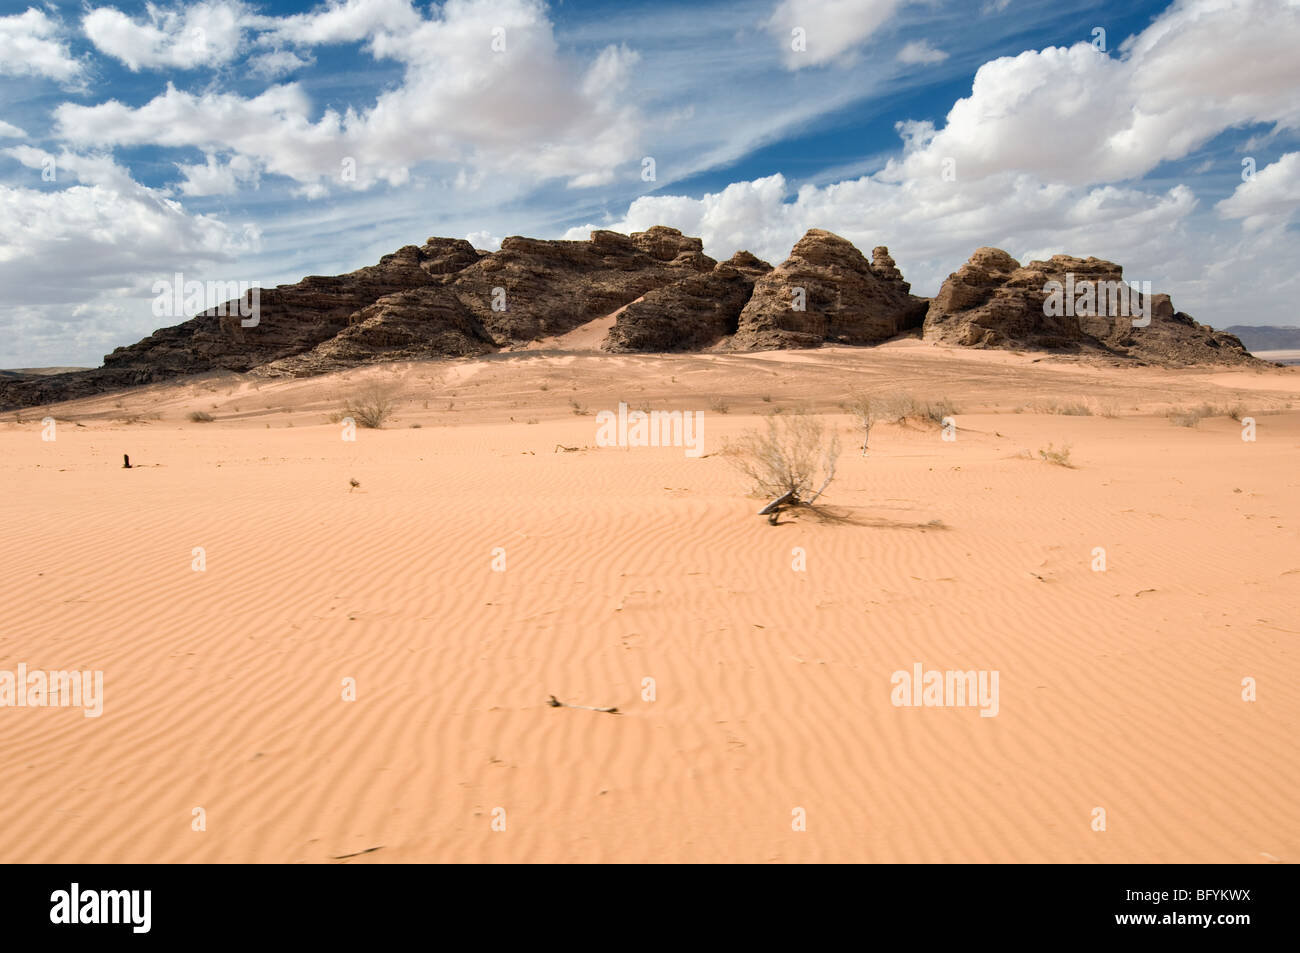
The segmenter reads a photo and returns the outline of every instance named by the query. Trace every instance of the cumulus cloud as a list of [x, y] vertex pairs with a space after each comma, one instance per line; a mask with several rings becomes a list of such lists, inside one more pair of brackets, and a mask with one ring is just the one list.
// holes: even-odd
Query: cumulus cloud
[[1245, 230], [1254, 231], [1272, 226], [1284, 225], [1295, 219], [1300, 208], [1300, 151], [1285, 154], [1275, 162], [1256, 172], [1254, 176], [1238, 185], [1231, 196], [1219, 202], [1215, 207], [1217, 212], [1226, 219], [1240, 219]]
[[[1109, 258], [1126, 265], [1133, 276], [1193, 292], [1187, 309], [1239, 320], [1243, 300], [1269, 308], [1276, 303], [1249, 274], [1275, 273], [1292, 289], [1297, 281], [1281, 260], [1292, 256], [1283, 242], [1272, 247], [1245, 234], [1218, 236], [1196, 219], [1198, 199], [1187, 185], [1153, 189], [1128, 184], [1163, 161], [1180, 158], [1225, 129], [1261, 121], [1295, 129], [1300, 105], [1290, 91], [1300, 85], [1300, 63], [1282, 52], [1297, 33], [1300, 5], [1264, 0], [1244, 4], [1199, 0], [1175, 5], [1125, 46], [1125, 56], [1115, 60], [1086, 45], [1029, 52], [984, 64], [977, 73], [969, 96], [954, 104], [941, 129], [926, 120], [898, 123], [903, 152], [871, 176], [793, 190], [781, 175], [734, 184], [700, 198], [660, 195], [637, 198], [619, 220], [570, 229], [569, 237], [583, 237], [593, 226], [632, 231], [663, 223], [703, 237], [710, 255], [724, 258], [742, 246], [776, 263], [808, 227], [828, 228], [866, 249], [885, 243], [920, 293], [929, 293], [979, 245], [997, 245], [1023, 260], [1066, 252]], [[1223, 220], [1241, 219], [1248, 232], [1292, 220], [1300, 200], [1297, 154], [1292, 153], [1265, 169], [1216, 207]], [[1242, 66], [1258, 56], [1268, 61], [1258, 72]]]
[[66, 84], [70, 84], [83, 79], [83, 65], [71, 56], [68, 46], [60, 37], [62, 30], [58, 22], [39, 9], [31, 7], [22, 14], [0, 17], [0, 74], [19, 76], [31, 75], [48, 77]]
[[941, 175], [946, 162], [962, 178], [978, 178], [1008, 170], [1028, 171], [1068, 184], [1123, 181], [1142, 176], [1164, 161], [1182, 157], [1225, 129], [1250, 123], [1270, 123], [1286, 129], [1300, 128], [1300, 58], [1293, 56], [1294, 38], [1300, 34], [1300, 5], [1282, 0], [1191, 0], [1173, 5], [1141, 33], [1124, 44], [1121, 58], [1112, 58], [1086, 43], [1027, 52], [986, 62], [976, 73], [971, 94], [954, 104], [942, 129], [918, 138], [910, 152], [889, 171], [898, 179]]
[[243, 156], [234, 156], [227, 162], [222, 162], [214, 153], [207, 153], [204, 164], [192, 164], [178, 163], [177, 167], [184, 177], [179, 187], [182, 194], [191, 196], [234, 195], [242, 184], [257, 185], [259, 178], [258, 171], [251, 160]]
[[956, 188], [954, 183], [923, 182], [900, 185], [869, 176], [820, 186], [806, 185], [794, 191], [780, 174], [756, 180], [736, 183], [697, 199], [680, 196], [644, 196], [632, 202], [622, 220], [570, 229], [567, 237], [578, 239], [597, 226], [628, 232], [664, 223], [703, 238], [707, 252], [723, 259], [742, 247], [774, 263], [783, 260], [792, 245], [810, 227], [832, 230], [864, 249], [887, 244], [911, 281], [932, 294], [944, 277], [980, 245], [997, 244], [1019, 257], [1040, 257], [1068, 249], [1124, 261], [1143, 252], [1153, 228], [1167, 234], [1183, 226], [1197, 202], [1185, 185], [1161, 193], [1106, 187], [1084, 190], [1043, 183], [1023, 174], [1009, 174]]
[[184, 70], [215, 67], [228, 62], [240, 55], [246, 29], [258, 19], [246, 5], [236, 0], [204, 0], [191, 6], [173, 9], [146, 4], [144, 20], [136, 20], [114, 7], [99, 7], [88, 11], [82, 19], [82, 31], [100, 52], [118, 59], [132, 71], [163, 68]]
[[[306, 37], [322, 43], [368, 32], [373, 55], [398, 60], [407, 67], [402, 85], [382, 92], [368, 110], [326, 111], [314, 122], [312, 102], [297, 83], [275, 86], [254, 97], [211, 91], [195, 94], [172, 87], [138, 108], [111, 101], [92, 106], [64, 103], [55, 112], [59, 135], [75, 144], [98, 147], [152, 145], [230, 152], [247, 158], [263, 171], [295, 179], [307, 196], [323, 194], [331, 185], [364, 189], [378, 182], [404, 183], [415, 165], [442, 162], [495, 169], [542, 179], [562, 178], [578, 188], [610, 182], [617, 166], [634, 158], [641, 125], [636, 108], [619, 102], [637, 54], [621, 45], [604, 49], [584, 72], [561, 55], [543, 6], [530, 0], [450, 0], [435, 18], [411, 24], [402, 18], [403, 3], [359, 2], [335, 5], [302, 21], [279, 21], [274, 30], [279, 38]], [[399, 33], [373, 32], [394, 21], [403, 25]]]
[[22, 129], [10, 123], [0, 120], [0, 138], [27, 138], [27, 133]]
[[[782, 46], [785, 64], [791, 69], [822, 65], [851, 56], [852, 51], [888, 21], [906, 0], [781, 0], [765, 24]], [[794, 31], [801, 31], [806, 44], [805, 50], [796, 48]]]
[[[7, 306], [49, 306], [81, 301], [98, 294], [139, 292], [160, 275], [177, 270], [198, 270], [227, 262], [249, 247], [250, 237], [214, 216], [190, 214], [180, 203], [137, 182], [109, 156], [64, 151], [53, 157], [56, 185], [69, 176], [75, 183], [54, 189], [0, 185], [0, 219], [8, 223], [0, 233], [0, 286], [5, 287]], [[42, 150], [20, 145], [0, 151], [27, 167], [38, 180], [51, 156]]]
[[494, 251], [499, 249], [502, 241], [501, 237], [493, 236], [490, 231], [483, 230], [468, 233], [465, 238], [474, 248], [483, 250]]
[[[400, 35], [420, 27], [422, 19], [408, 0], [333, 0], [312, 11], [264, 22], [268, 26], [271, 41], [310, 46], [362, 41], [380, 34]], [[463, 0], [449, 0], [449, 8]]]

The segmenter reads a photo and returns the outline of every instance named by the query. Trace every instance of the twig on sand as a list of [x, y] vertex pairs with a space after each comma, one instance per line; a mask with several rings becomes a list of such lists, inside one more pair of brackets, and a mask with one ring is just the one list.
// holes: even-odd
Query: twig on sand
[[571, 447], [557, 444], [553, 452], [558, 452], [562, 451], [567, 452], [575, 452], [579, 450], [579, 447]]
[[551, 707], [568, 707], [578, 709], [607, 713], [619, 713], [618, 707], [601, 707], [571, 704], [559, 701], [554, 695], [550, 695], [547, 704]]
[[342, 855], [335, 855], [330, 859], [347, 859], [376, 851], [383, 848], [384, 845], [379, 845], [362, 850]]

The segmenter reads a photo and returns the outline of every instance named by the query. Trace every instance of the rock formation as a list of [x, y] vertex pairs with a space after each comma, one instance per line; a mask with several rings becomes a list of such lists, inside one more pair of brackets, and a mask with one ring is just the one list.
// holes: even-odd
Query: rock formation
[[610, 231], [593, 231], [590, 241], [547, 241], [517, 237], [505, 238], [500, 249], [457, 274], [452, 285], [456, 296], [487, 330], [496, 344], [504, 348], [569, 331], [591, 320], [609, 314], [646, 293], [684, 275], [710, 271], [715, 262], [703, 255], [701, 239], [685, 237], [676, 229], [659, 226], [628, 236]]
[[669, 352], [705, 349], [736, 332], [740, 315], [752, 293], [755, 278], [771, 270], [771, 265], [742, 250], [729, 261], [717, 264], [704, 274], [689, 274], [651, 291], [622, 309], [602, 346], [607, 351]]
[[913, 295], [884, 247], [875, 249], [871, 263], [848, 241], [825, 230], [811, 229], [796, 243], [788, 260], [756, 280], [752, 296], [742, 312], [730, 347], [741, 350], [818, 346], [824, 343], [867, 344], [883, 341], [920, 324], [927, 310], [926, 300]]
[[[1253, 360], [1237, 338], [1196, 323], [1189, 315], [1174, 311], [1168, 294], [1130, 295], [1121, 266], [1101, 259], [1056, 255], [1045, 261], [1034, 260], [1023, 266], [1002, 249], [982, 247], [956, 272], [950, 275], [930, 304], [923, 326], [924, 339], [960, 346], [1068, 350], [1112, 355], [1167, 365], [1203, 363], [1230, 363]], [[1055, 302], [1050, 289], [1060, 287]], [[1150, 325], [1142, 325], [1149, 309]]]
[[260, 292], [258, 323], [246, 328], [232, 308], [210, 310], [111, 353], [100, 368], [45, 375], [0, 374], [0, 409], [49, 403], [213, 370], [304, 376], [369, 362], [477, 355], [521, 346], [612, 315], [615, 319], [601, 347], [610, 351], [740, 350], [875, 343], [923, 325], [926, 340], [965, 346], [1063, 349], [1162, 364], [1235, 363], [1253, 360], [1235, 336], [1207, 328], [1174, 309], [1167, 295], [1151, 295], [1151, 325], [1135, 328], [1127, 317], [1104, 306], [1076, 313], [1045, 307], [1047, 281], [1121, 282], [1123, 269], [1111, 262], [1060, 255], [1023, 266], [1000, 249], [982, 248], [945, 281], [934, 301], [914, 296], [885, 246], [875, 247], [869, 262], [849, 241], [824, 230], [810, 229], [776, 269], [743, 250], [721, 264], [704, 254], [702, 240], [659, 225], [630, 235], [596, 230], [587, 242], [506, 238], [498, 252], [478, 252], [467, 241], [435, 237], [383, 257], [378, 264], [336, 277], [315, 276]]

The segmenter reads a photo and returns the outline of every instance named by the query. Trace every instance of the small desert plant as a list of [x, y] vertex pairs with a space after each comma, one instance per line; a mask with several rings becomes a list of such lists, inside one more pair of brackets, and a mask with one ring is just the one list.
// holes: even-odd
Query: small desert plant
[[729, 411], [729, 404], [720, 397], [712, 397], [709, 402], [710, 411], [726, 415]]
[[570, 399], [569, 403], [575, 415], [584, 415], [588, 412], [586, 406], [575, 399]]
[[870, 431], [878, 413], [878, 409], [869, 396], [860, 392], [851, 396], [844, 406], [854, 417], [863, 434], [862, 453], [865, 457], [868, 450], [868, 444]]
[[946, 419], [955, 416], [957, 412], [956, 406], [945, 396], [936, 401], [926, 401], [921, 408], [921, 416], [935, 424], [943, 426]]
[[379, 429], [391, 417], [396, 403], [390, 390], [382, 384], [376, 382], [364, 388], [346, 402], [345, 415], [351, 417], [361, 426], [370, 429]]
[[1068, 444], [1063, 446], [1059, 450], [1054, 448], [1054, 445], [1049, 443], [1047, 448], [1038, 450], [1039, 457], [1046, 462], [1063, 467], [1072, 468], [1070, 460], [1070, 448]]
[[209, 414], [202, 411], [192, 411], [188, 416], [189, 421], [197, 423], [200, 422], [211, 422], [215, 419]]
[[1091, 416], [1093, 412], [1092, 408], [1086, 403], [1081, 401], [1065, 402], [1054, 400], [1040, 399], [1033, 402], [1032, 408], [1035, 413], [1044, 414], [1052, 414], [1074, 416]]
[[733, 465], [752, 482], [754, 491], [788, 506], [812, 506], [833, 480], [840, 450], [838, 436], [833, 429], [828, 433], [822, 419], [801, 411], [782, 417], [768, 416], [764, 430], [746, 432], [736, 443], [727, 446], [727, 454]]
[[935, 400], [920, 400], [906, 391], [873, 398], [872, 403], [874, 420], [890, 420], [897, 424], [905, 424], [909, 419], [926, 420], [942, 427], [945, 418], [957, 415], [957, 407], [946, 397]]

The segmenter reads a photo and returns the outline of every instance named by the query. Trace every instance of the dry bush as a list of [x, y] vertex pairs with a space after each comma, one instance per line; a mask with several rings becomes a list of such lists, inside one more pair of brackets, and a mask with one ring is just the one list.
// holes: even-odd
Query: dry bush
[[1068, 468], [1073, 468], [1070, 459], [1070, 448], [1068, 444], [1064, 445], [1058, 450], [1054, 448], [1053, 444], [1049, 444], [1047, 448], [1038, 450], [1039, 457], [1046, 462], [1056, 465]]
[[360, 390], [347, 401], [344, 411], [345, 416], [353, 418], [360, 426], [370, 429], [380, 429], [391, 416], [395, 408], [396, 401], [391, 389], [378, 382], [373, 382]]
[[904, 424], [909, 420], [927, 420], [942, 427], [944, 417], [954, 417], [957, 413], [957, 407], [946, 397], [935, 400], [923, 400], [910, 393], [904, 392], [898, 392], [873, 398], [874, 420], [890, 420], [897, 424]]
[[863, 434], [862, 454], [867, 455], [870, 430], [876, 419], [879, 411], [869, 395], [859, 392], [851, 395], [848, 401], [842, 405], [855, 419]]
[[1215, 405], [1207, 402], [1194, 407], [1176, 407], [1169, 410], [1166, 415], [1171, 422], [1177, 426], [1190, 427], [1196, 427], [1201, 419], [1221, 416], [1225, 416], [1239, 422], [1247, 411], [1244, 405], [1239, 402], [1234, 402], [1227, 405]]
[[774, 499], [791, 493], [790, 505], [812, 505], [832, 481], [840, 450], [838, 434], [831, 428], [828, 434], [824, 420], [802, 410], [789, 415], [768, 416], [765, 430], [748, 431], [726, 449], [733, 466], [751, 480], [756, 493]]
[[192, 411], [188, 416], [189, 421], [197, 423], [200, 422], [211, 422], [215, 419], [209, 414], [202, 411]]
[[716, 396], [710, 399], [709, 404], [710, 410], [716, 413], [725, 414], [729, 413], [729, 404], [722, 398]]
[[1075, 416], [1093, 416], [1093, 410], [1091, 406], [1083, 401], [1064, 402], [1057, 400], [1040, 398], [1032, 402], [1031, 408], [1034, 413], [1041, 414], [1049, 414]]

